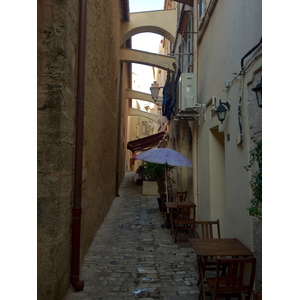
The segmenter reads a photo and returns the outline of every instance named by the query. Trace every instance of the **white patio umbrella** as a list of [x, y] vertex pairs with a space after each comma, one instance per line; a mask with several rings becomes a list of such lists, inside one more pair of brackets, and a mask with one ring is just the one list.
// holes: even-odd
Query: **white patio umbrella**
[[172, 149], [168, 148], [154, 148], [156, 149], [151, 149], [144, 152], [135, 157], [137, 158], [135, 159], [144, 160], [150, 162], [161, 164], [167, 164], [172, 166], [187, 167], [193, 168], [192, 163], [187, 157], [176, 151]]
[[[184, 167], [188, 167], [192, 168], [193, 167], [192, 163], [187, 157], [176, 151], [172, 149], [168, 148], [154, 148], [156, 149], [151, 149], [144, 152], [135, 157], [137, 158], [135, 159], [144, 160], [148, 162], [149, 162], [161, 164], [165, 164], [165, 174], [166, 172], [166, 164], [173, 166]], [[166, 183], [166, 190], [167, 202], [168, 200], [168, 195], [167, 182]], [[166, 180], [167, 181], [167, 176], [165, 176]]]

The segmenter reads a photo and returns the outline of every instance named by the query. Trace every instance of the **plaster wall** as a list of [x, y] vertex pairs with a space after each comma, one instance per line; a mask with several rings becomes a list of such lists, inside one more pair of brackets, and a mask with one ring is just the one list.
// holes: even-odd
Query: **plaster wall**
[[[231, 106], [223, 125], [219, 122], [213, 113], [211, 103], [204, 112], [204, 119], [199, 128], [199, 178], [198, 182], [199, 190], [199, 219], [215, 218], [220, 214], [222, 233], [223, 237], [236, 237], [252, 249], [252, 220], [246, 209], [249, 205], [249, 176], [243, 167], [248, 164], [250, 144], [250, 135], [248, 114], [249, 88], [249, 80], [243, 76], [238, 76], [241, 70], [241, 60], [248, 51], [258, 43], [261, 37], [261, 0], [245, 1], [231, 0], [227, 1], [218, 1], [202, 40], [198, 46], [198, 103], [206, 103], [214, 95], [217, 100], [217, 107], [220, 99], [225, 102], [230, 98]], [[241, 139], [238, 120], [238, 111], [240, 95], [242, 99], [241, 105], [242, 113], [243, 145], [237, 145], [237, 141]], [[217, 144], [212, 142], [212, 130], [216, 131], [214, 136], [223, 135], [224, 150], [218, 153]], [[220, 184], [225, 187], [223, 196], [217, 190], [218, 186], [213, 183], [221, 181], [219, 173], [223, 173], [225, 182]], [[261, 48], [245, 59], [245, 67], [261, 52]], [[246, 73], [255, 73], [261, 66], [261, 62], [248, 69]], [[230, 86], [225, 90], [225, 81], [230, 82]], [[219, 199], [223, 198], [221, 207]]]
[[[168, 132], [169, 138], [167, 147], [171, 148], [186, 156], [186, 157], [192, 161], [192, 142], [193, 144], [192, 135], [192, 131], [188, 121], [183, 121], [177, 122], [171, 121], [168, 126]], [[193, 169], [186, 167], [175, 167], [172, 171], [172, 178], [174, 182], [172, 187], [173, 191], [188, 191], [187, 200], [193, 201], [193, 192], [192, 194], [193, 186]]]
[[[215, 220], [219, 219], [221, 224], [225, 224], [225, 210], [226, 206], [225, 187], [225, 164], [224, 141], [224, 132], [219, 132], [217, 127], [215, 127], [210, 130], [208, 138], [210, 151], [209, 161], [210, 177], [210, 207], [212, 208], [210, 211], [210, 216], [205, 219]], [[221, 237], [224, 233], [224, 226], [221, 226]]]
[[[179, 128], [180, 132], [179, 137], [180, 135], [180, 139], [178, 139], [179, 143], [180, 144], [176, 146], [176, 151], [177, 151], [186, 156], [191, 162], [192, 160], [192, 134], [191, 129], [188, 122], [187, 121], [183, 122], [179, 122], [180, 127]], [[177, 167], [177, 173], [181, 175], [182, 176], [177, 176], [177, 185], [181, 185], [180, 189], [177, 190], [180, 191], [192, 191], [192, 176], [193, 172], [192, 168], [184, 167]], [[187, 200], [191, 200], [193, 199], [192, 194], [191, 192], [188, 192]]]

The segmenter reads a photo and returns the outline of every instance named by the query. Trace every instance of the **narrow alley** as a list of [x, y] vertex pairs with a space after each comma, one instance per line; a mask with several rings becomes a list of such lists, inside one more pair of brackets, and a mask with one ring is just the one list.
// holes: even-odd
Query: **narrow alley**
[[171, 300], [197, 299], [198, 295], [196, 257], [192, 249], [188, 246], [179, 246], [174, 243], [170, 234], [170, 230], [161, 228], [162, 218], [157, 201], [157, 196], [142, 196], [142, 187], [135, 185], [134, 178], [135, 172], [128, 172], [119, 190], [120, 197], [116, 197], [103, 223], [97, 232], [82, 265], [80, 278], [85, 282], [84, 290], [80, 292], [69, 291], [65, 300], [92, 300], [109, 299], [114, 300], [137, 299], [152, 299]]

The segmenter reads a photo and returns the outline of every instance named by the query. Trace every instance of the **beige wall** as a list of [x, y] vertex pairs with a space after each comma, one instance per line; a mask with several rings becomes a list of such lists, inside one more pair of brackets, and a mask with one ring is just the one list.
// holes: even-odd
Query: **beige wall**
[[[73, 196], [73, 183], [75, 124], [76, 86], [78, 31], [78, 1], [69, 1], [59, 2], [51, 1], [39, 1], [38, 6], [38, 133], [38, 182], [37, 241], [38, 255], [37, 294], [39, 300], [61, 300], [70, 284], [71, 238], [71, 223]], [[124, 63], [122, 79], [123, 83], [122, 94], [119, 89], [120, 83], [119, 52], [121, 16], [120, 2], [116, 0], [110, 1], [88, 1], [87, 23], [86, 61], [84, 120], [84, 142], [82, 196], [81, 258], [83, 258], [97, 229], [102, 222], [115, 196], [116, 173], [118, 170], [119, 184], [123, 178], [125, 169], [125, 155], [127, 132], [127, 102], [123, 96], [120, 107], [119, 95], [125, 94], [131, 72]], [[119, 123], [119, 110], [121, 106], [121, 122]], [[119, 143], [120, 149], [117, 161], [117, 148]]]
[[[198, 111], [204, 115], [200, 120], [200, 124], [196, 130], [194, 122], [189, 122], [192, 134], [193, 151], [197, 152], [194, 158], [196, 171], [190, 179], [199, 178], [194, 184], [194, 192], [189, 184], [189, 195], [193, 195], [194, 200], [198, 205], [198, 218], [204, 220], [220, 218], [221, 224], [221, 230], [224, 237], [237, 237], [249, 247], [253, 249], [252, 228], [252, 220], [247, 209], [251, 195], [249, 184], [249, 175], [243, 167], [248, 164], [249, 152], [255, 141], [261, 138], [261, 109], [257, 106], [254, 94], [251, 90], [257, 83], [261, 76], [261, 46], [244, 60], [245, 74], [239, 76], [241, 69], [241, 60], [247, 52], [259, 42], [262, 34], [261, 14], [261, 0], [249, 1], [232, 0], [226, 1], [206, 0], [206, 8], [215, 3], [215, 8], [210, 18], [205, 31], [198, 30], [198, 34], [193, 36], [197, 42], [197, 56], [194, 60], [197, 64], [197, 73], [198, 103], [206, 104], [212, 96], [216, 97], [216, 107], [209, 104], [205, 110], [201, 109]], [[171, 121], [168, 127], [170, 138], [168, 145], [191, 158], [191, 153], [187, 152], [184, 146], [184, 136], [183, 129], [186, 121], [175, 122]], [[230, 98], [231, 108], [223, 125], [213, 113], [219, 103], [219, 98], [225, 103]], [[176, 173], [180, 183], [178, 188], [183, 188], [189, 180], [189, 174], [181, 170]], [[236, 145], [241, 139], [238, 117], [239, 100], [241, 96], [242, 126], [242, 145]], [[177, 35], [175, 53], [179, 51], [182, 35]], [[225, 81], [229, 82], [229, 87], [225, 90]], [[187, 52], [187, 44], [184, 45], [183, 52]], [[187, 55], [184, 60], [183, 66], [187, 63]], [[168, 42], [165, 50], [170, 51]], [[182, 4], [177, 4], [177, 9], [181, 8]], [[193, 10], [185, 6], [186, 11]], [[163, 74], [156, 76], [163, 79]], [[176, 16], [180, 16], [179, 9]]]
[[[260, 81], [262, 72], [262, 49], [261, 45], [250, 55], [244, 59], [244, 72], [241, 72], [241, 61], [248, 51], [260, 42], [262, 31], [262, 17], [261, 0], [248, 1], [244, 0], [206, 0], [206, 8], [210, 8], [209, 13], [204, 14], [207, 18], [200, 29], [194, 27], [194, 41], [197, 40], [197, 46], [193, 48], [198, 54], [193, 56], [194, 70], [197, 74], [197, 102], [201, 104], [207, 104], [206, 109], [200, 108], [198, 113], [203, 114], [198, 125], [194, 122], [189, 122], [192, 134], [193, 172], [193, 188], [188, 187], [188, 193], [197, 204], [197, 218], [201, 220], [209, 220], [220, 219], [221, 225], [221, 233], [223, 237], [236, 237], [253, 250], [258, 261], [256, 275], [256, 289], [261, 292], [261, 255], [262, 251], [261, 238], [261, 220], [249, 216], [248, 209], [252, 193], [249, 185], [250, 175], [244, 168], [249, 163], [249, 152], [262, 137], [261, 110], [256, 103], [255, 94], [251, 89]], [[170, 139], [169, 146], [179, 151], [185, 151], [182, 142], [184, 136], [182, 129], [185, 121], [181, 121], [177, 124], [171, 119], [169, 126]], [[223, 125], [219, 122], [215, 114], [216, 108], [219, 104], [219, 98], [224, 102], [230, 100], [231, 108]], [[182, 187], [189, 175], [179, 171], [178, 176]], [[179, 52], [182, 37], [179, 33], [176, 38], [175, 54]], [[242, 134], [239, 125], [239, 104], [240, 102]], [[213, 96], [216, 97], [216, 107], [209, 101]], [[187, 57], [183, 57], [183, 66], [187, 66]], [[184, 43], [183, 52], [187, 52], [187, 43]], [[177, 9], [181, 9], [182, 4], [177, 3]], [[193, 10], [186, 5], [185, 11]], [[177, 20], [181, 11], [177, 10]]]
[[[249, 177], [243, 166], [247, 165], [249, 157], [250, 141], [249, 123], [247, 114], [249, 98], [248, 90], [249, 79], [247, 74], [256, 72], [261, 66], [260, 60], [247, 71], [245, 76], [234, 77], [241, 72], [241, 59], [248, 51], [258, 43], [261, 37], [261, 1], [218, 1], [205, 33], [198, 49], [198, 87], [199, 103], [205, 103], [214, 95], [217, 99], [217, 107], [220, 99], [225, 103], [230, 98], [231, 108], [222, 126], [216, 116], [211, 118], [211, 104], [204, 113], [205, 119], [199, 129], [199, 179], [198, 183], [200, 195], [199, 200], [199, 217], [203, 219], [209, 217], [215, 218], [220, 217], [223, 236], [237, 237], [252, 249], [252, 220], [246, 209], [249, 205]], [[239, 96], [242, 96], [242, 111], [243, 145], [237, 146], [236, 138], [240, 139], [238, 119]], [[245, 60], [245, 66], [261, 52], [260, 48]], [[232, 84], [227, 93], [223, 90], [227, 79]], [[217, 136], [222, 139], [218, 144], [216, 140]], [[257, 107], [253, 107], [256, 111], [261, 110]]]

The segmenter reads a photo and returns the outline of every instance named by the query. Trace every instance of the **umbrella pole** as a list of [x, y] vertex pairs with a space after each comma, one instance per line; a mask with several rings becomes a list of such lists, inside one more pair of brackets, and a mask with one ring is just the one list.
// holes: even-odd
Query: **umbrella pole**
[[[165, 163], [165, 178], [166, 192], [166, 199], [168, 203], [169, 201], [168, 192], [168, 188], [167, 173], [167, 168]], [[167, 221], [168, 223], [169, 208], [167, 208]]]
[[168, 195], [168, 191], [167, 176], [167, 172], [166, 163], [165, 166], [165, 178], [166, 192], [166, 196], [167, 202], [169, 202]]

